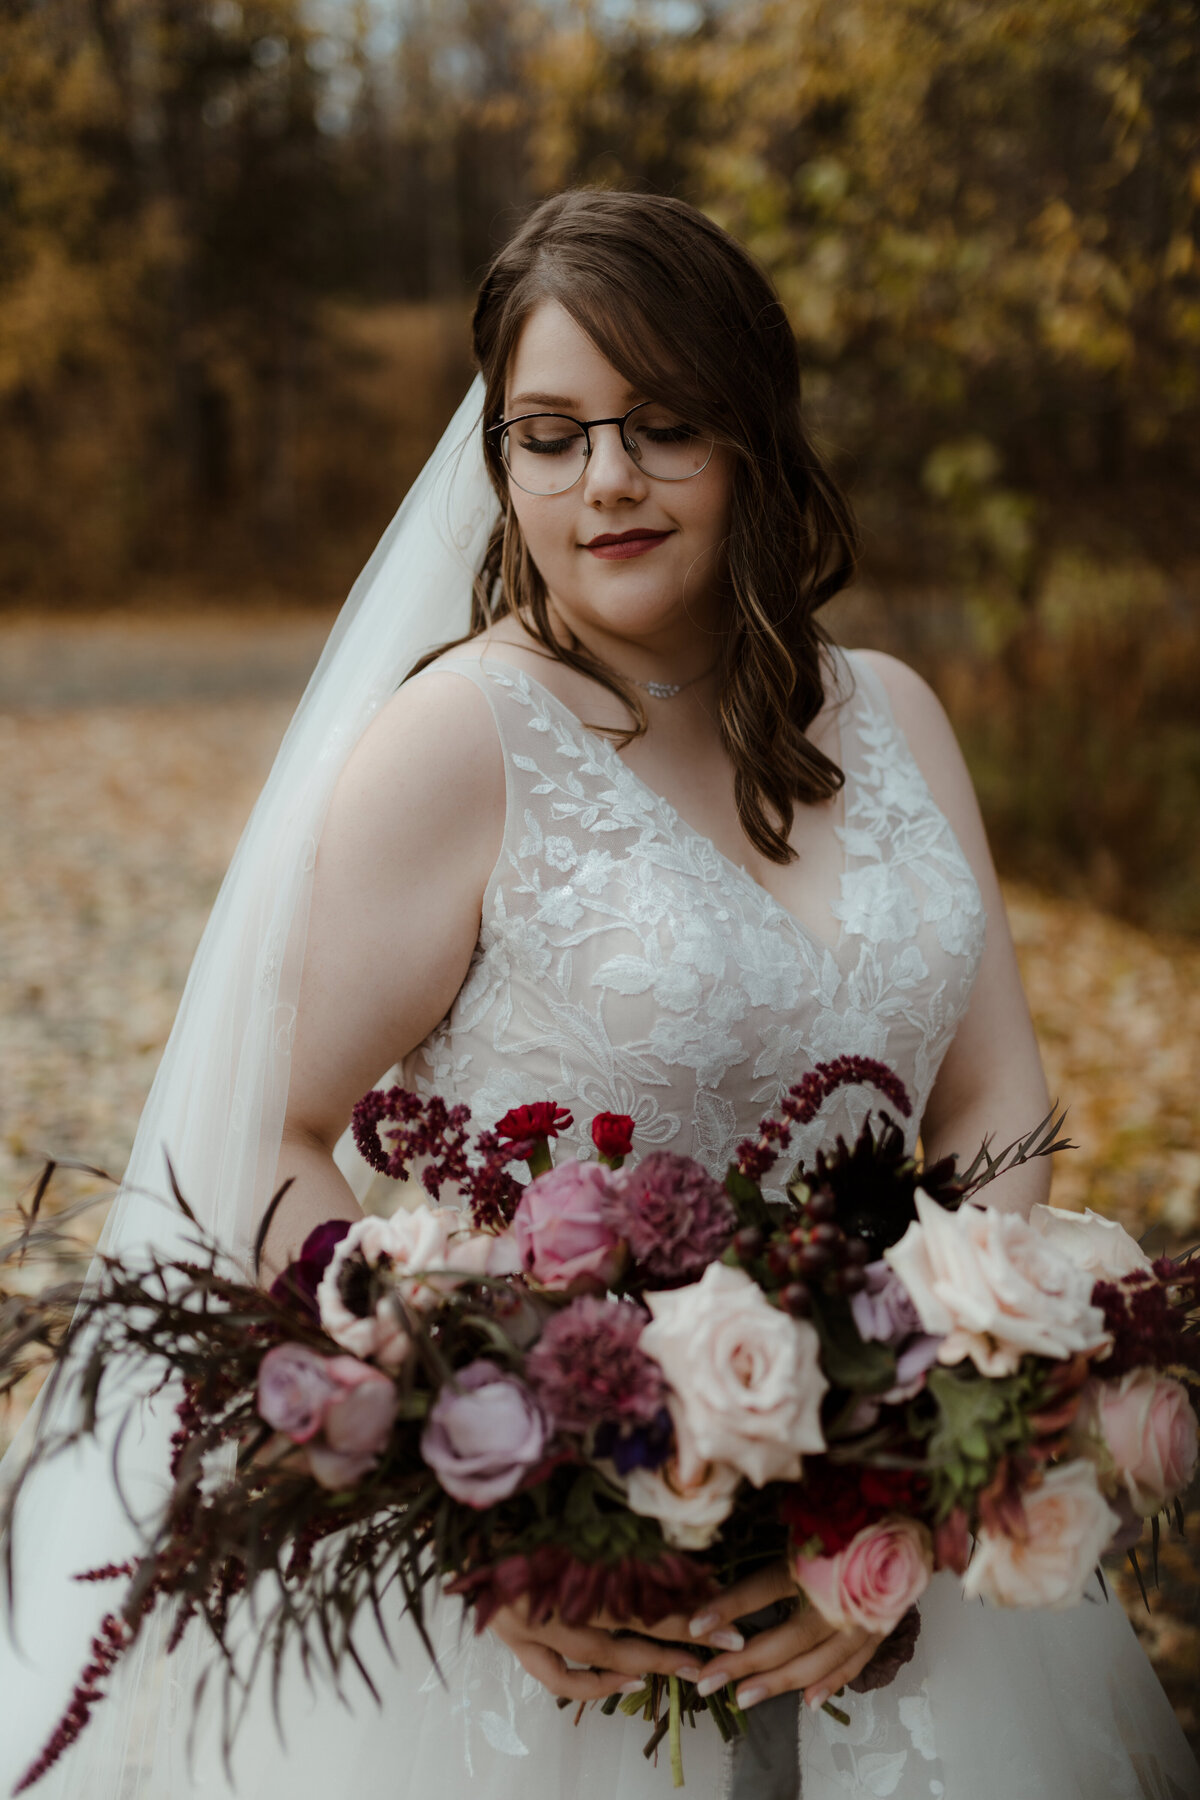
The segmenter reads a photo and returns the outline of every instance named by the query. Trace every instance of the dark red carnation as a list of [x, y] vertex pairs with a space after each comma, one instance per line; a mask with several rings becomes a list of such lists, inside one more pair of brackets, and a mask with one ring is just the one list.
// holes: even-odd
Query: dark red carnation
[[502, 1139], [521, 1142], [557, 1136], [573, 1124], [573, 1114], [551, 1102], [542, 1102], [513, 1108], [496, 1123], [495, 1131]]
[[598, 1114], [593, 1120], [591, 1132], [593, 1142], [600, 1155], [609, 1159], [624, 1157], [631, 1152], [634, 1127], [632, 1116], [607, 1112]]

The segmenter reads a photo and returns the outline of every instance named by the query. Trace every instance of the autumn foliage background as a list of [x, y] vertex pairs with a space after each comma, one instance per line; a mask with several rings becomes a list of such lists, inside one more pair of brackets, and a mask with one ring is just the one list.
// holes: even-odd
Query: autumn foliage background
[[[210, 0], [9, 0], [0, 10], [0, 662], [1, 809], [13, 854], [1, 906], [0, 1176], [11, 1200], [42, 1147], [120, 1159], [206, 908], [318, 638], [470, 378], [466, 331], [473, 283], [527, 206], [570, 183], [634, 186], [688, 197], [738, 234], [777, 280], [804, 354], [809, 415], [865, 526], [863, 579], [830, 609], [834, 634], [898, 651], [933, 679], [966, 748], [1004, 875], [1044, 1051], [1085, 1148], [1055, 1198], [1099, 1204], [1178, 1240], [1200, 1229], [1200, 531], [1200, 4], [1193, 0]], [[1154, 1645], [1184, 1707], [1200, 1670], [1195, 1580], [1184, 1556]]]

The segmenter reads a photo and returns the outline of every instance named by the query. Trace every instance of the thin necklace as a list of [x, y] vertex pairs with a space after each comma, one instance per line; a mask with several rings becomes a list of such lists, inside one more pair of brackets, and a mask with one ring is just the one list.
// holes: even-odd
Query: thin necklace
[[672, 683], [656, 681], [640, 681], [630, 677], [624, 677], [634, 686], [650, 694], [654, 699], [671, 700], [710, 674], [715, 664], [683, 683]]

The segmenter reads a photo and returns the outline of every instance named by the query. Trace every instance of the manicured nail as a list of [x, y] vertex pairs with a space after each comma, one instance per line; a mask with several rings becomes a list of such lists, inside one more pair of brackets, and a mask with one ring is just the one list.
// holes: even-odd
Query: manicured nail
[[675, 1671], [677, 1677], [697, 1684], [702, 1678], [703, 1670], [697, 1666], [688, 1664], [680, 1667]]
[[810, 1710], [816, 1711], [822, 1707], [828, 1697], [828, 1690], [824, 1688], [817, 1688], [808, 1692], [805, 1697], [806, 1703]]
[[618, 1691], [623, 1696], [631, 1696], [639, 1693], [644, 1690], [646, 1683], [644, 1679], [636, 1679], [624, 1683]]
[[744, 1711], [748, 1710], [766, 1698], [769, 1690], [763, 1685], [753, 1685], [737, 1691], [737, 1702], [740, 1708]]
[[718, 1674], [709, 1672], [697, 1684], [697, 1693], [702, 1697], [708, 1697], [722, 1688], [727, 1684], [728, 1676], [723, 1672]]
[[720, 1623], [720, 1616], [718, 1612], [710, 1610], [694, 1616], [689, 1623], [689, 1633], [694, 1639], [703, 1636]]
[[720, 1650], [735, 1653], [741, 1651], [744, 1647], [744, 1640], [742, 1636], [736, 1629], [727, 1628], [709, 1632], [707, 1641], [710, 1645]]

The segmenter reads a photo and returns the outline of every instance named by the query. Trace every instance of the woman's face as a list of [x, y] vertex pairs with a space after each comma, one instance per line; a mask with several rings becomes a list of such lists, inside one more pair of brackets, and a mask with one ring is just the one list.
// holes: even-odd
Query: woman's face
[[[553, 609], [579, 639], [602, 655], [626, 642], [665, 655], [685, 655], [702, 636], [706, 656], [719, 629], [720, 597], [731, 496], [731, 456], [718, 445], [705, 469], [676, 483], [646, 476], [625, 450], [617, 425], [604, 425], [592, 433], [592, 453], [578, 482], [563, 494], [546, 497], [529, 494], [509, 481], [511, 503], [531, 555], [547, 587]], [[652, 398], [670, 402], [670, 392], [650, 396], [633, 390], [559, 303], [545, 300], [530, 314], [520, 336], [505, 391], [505, 418], [542, 410], [560, 412], [582, 420], [620, 418], [636, 403]], [[631, 532], [651, 534], [603, 547], [598, 538], [620, 539]]]

